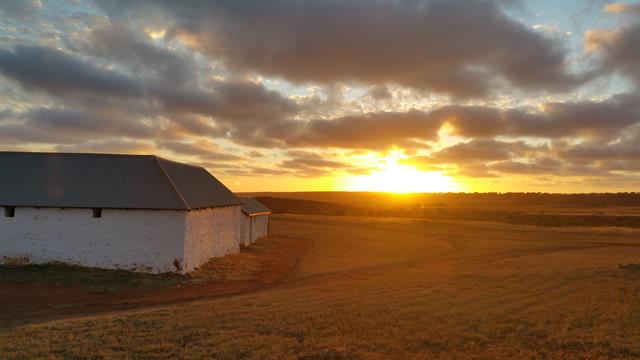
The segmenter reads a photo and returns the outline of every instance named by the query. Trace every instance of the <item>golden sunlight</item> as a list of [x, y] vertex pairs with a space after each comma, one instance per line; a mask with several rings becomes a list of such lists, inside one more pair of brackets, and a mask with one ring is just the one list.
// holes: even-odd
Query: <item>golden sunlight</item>
[[453, 192], [464, 191], [463, 187], [452, 178], [439, 172], [429, 171], [421, 171], [409, 165], [398, 164], [396, 159], [387, 159], [386, 166], [380, 170], [367, 175], [352, 177], [348, 182], [348, 190], [355, 191], [367, 191], [401, 193], [436, 192]]

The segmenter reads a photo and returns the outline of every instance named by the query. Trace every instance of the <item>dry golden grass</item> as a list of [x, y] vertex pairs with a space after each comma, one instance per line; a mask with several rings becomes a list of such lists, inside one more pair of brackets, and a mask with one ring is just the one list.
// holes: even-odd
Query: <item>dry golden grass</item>
[[281, 216], [273, 220], [271, 233], [285, 237], [306, 237], [313, 241], [313, 246], [299, 265], [299, 276], [276, 287], [236, 296], [98, 316], [66, 319], [0, 330], [0, 358], [120, 358], [329, 359], [519, 358], [640, 358], [640, 273], [635, 266], [618, 265], [640, 263], [640, 230], [551, 229], [499, 224], [463, 222], [422, 222], [399, 219]]

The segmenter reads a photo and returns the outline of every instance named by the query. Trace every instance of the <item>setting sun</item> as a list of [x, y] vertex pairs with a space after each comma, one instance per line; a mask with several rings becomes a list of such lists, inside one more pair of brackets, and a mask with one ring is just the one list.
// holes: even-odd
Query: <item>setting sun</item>
[[421, 171], [409, 165], [398, 164], [395, 160], [388, 160], [386, 166], [380, 170], [367, 175], [359, 176], [350, 179], [349, 189], [353, 191], [370, 191], [400, 193], [435, 192], [450, 192], [463, 191], [460, 184], [448, 176], [443, 175], [439, 172], [427, 171]]

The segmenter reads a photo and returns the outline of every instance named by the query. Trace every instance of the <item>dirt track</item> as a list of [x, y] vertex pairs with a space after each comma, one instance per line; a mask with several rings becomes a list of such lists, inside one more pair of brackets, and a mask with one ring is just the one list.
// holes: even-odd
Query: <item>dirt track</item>
[[[300, 228], [318, 227], [313, 233], [335, 238], [339, 237], [345, 224], [353, 231], [361, 231], [367, 234], [369, 243], [375, 235], [384, 240], [395, 237], [420, 238], [423, 233], [415, 230], [406, 230], [396, 225], [413, 221], [393, 219], [370, 221], [365, 218], [345, 223], [341, 218], [319, 217], [282, 216], [275, 219], [279, 232], [269, 240], [268, 246], [250, 247], [242, 250], [239, 260], [250, 256], [261, 264], [258, 270], [241, 279], [227, 279], [197, 283], [168, 288], [152, 289], [126, 289], [110, 292], [96, 292], [79, 285], [54, 286], [8, 283], [0, 283], [0, 324], [8, 327], [64, 318], [109, 313], [126, 310], [151, 308], [191, 301], [227, 297], [266, 289], [281, 285], [288, 287], [299, 285], [303, 286], [334, 278], [346, 277], [410, 266], [415, 263], [451, 260], [466, 256], [473, 251], [473, 242], [483, 237], [491, 238], [494, 234], [481, 234], [487, 227], [480, 223], [472, 241], [449, 230], [441, 233], [438, 229], [443, 226], [449, 228], [450, 224], [424, 222], [425, 226], [429, 226], [431, 248], [425, 250], [423, 241], [420, 245], [420, 251], [412, 255], [402, 250], [402, 255], [396, 259], [392, 256], [369, 256], [361, 265], [355, 255], [345, 263], [337, 263], [334, 270], [324, 270], [318, 274], [307, 264], [300, 269], [301, 258], [312, 248], [313, 240], [301, 236]], [[500, 249], [497, 253], [487, 252], [485, 259], [498, 260], [527, 255], [591, 249], [614, 246], [626, 246], [638, 248], [639, 244], [604, 242], [573, 241], [569, 238], [561, 244], [547, 248], [522, 251]], [[512, 229], [492, 228], [492, 232], [508, 232], [513, 234], [516, 230]], [[518, 236], [508, 241], [538, 241]], [[538, 232], [542, 229], [519, 229], [521, 233]], [[312, 256], [323, 262], [328, 260], [322, 256]], [[475, 225], [465, 224], [467, 231]], [[298, 275], [296, 281], [289, 281]]]
[[263, 246], [258, 250], [250, 247], [242, 250], [240, 257], [245, 257], [249, 254], [259, 259], [260, 271], [251, 273], [244, 279], [235, 280], [229, 279], [197, 283], [168, 288], [150, 289], [124, 289], [111, 292], [94, 292], [80, 285], [52, 286], [14, 283], [0, 283], [0, 323], [4, 326], [12, 326], [49, 321], [55, 319], [96, 314], [133, 309], [147, 308], [203, 299], [225, 297], [265, 289], [278, 285], [295, 275], [301, 258], [311, 245], [310, 240], [299, 238], [276, 237], [269, 240], [269, 246]]
[[640, 231], [631, 229], [576, 228], [556, 229], [502, 224], [349, 217], [275, 216], [272, 223], [272, 240], [248, 249], [239, 256], [225, 258], [206, 275], [215, 282], [172, 289], [95, 294], [74, 290], [72, 300], [65, 291], [48, 289], [51, 300], [43, 301], [33, 298], [46, 295], [26, 288], [20, 289], [28, 305], [2, 308], [2, 316], [12, 322], [0, 332], [0, 350], [17, 358], [38, 358], [53, 354], [61, 358], [219, 358], [224, 359], [247, 358], [355, 358], [640, 358], [637, 311], [640, 297], [640, 272], [637, 266], [618, 266], [640, 262]]

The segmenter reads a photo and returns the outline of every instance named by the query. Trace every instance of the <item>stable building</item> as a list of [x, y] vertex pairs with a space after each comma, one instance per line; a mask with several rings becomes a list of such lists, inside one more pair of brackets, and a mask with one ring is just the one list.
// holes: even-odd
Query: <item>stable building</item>
[[142, 155], [0, 152], [0, 205], [3, 211], [0, 215], [0, 259], [25, 258], [34, 263], [42, 263], [55, 261], [93, 267], [152, 272], [173, 271], [183, 273], [192, 271], [212, 258], [238, 252], [241, 240], [241, 200], [204, 168], [171, 161], [156, 156]]
[[268, 236], [269, 232], [269, 216], [272, 212], [260, 202], [252, 198], [240, 197], [242, 217], [241, 234], [241, 244], [247, 246], [259, 239]]

